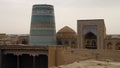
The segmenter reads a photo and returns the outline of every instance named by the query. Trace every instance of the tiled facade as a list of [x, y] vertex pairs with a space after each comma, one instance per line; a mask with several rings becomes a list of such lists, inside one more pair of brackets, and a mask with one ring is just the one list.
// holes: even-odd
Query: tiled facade
[[29, 44], [33, 46], [45, 46], [56, 45], [56, 41], [55, 30], [56, 32], [55, 28], [55, 24], [54, 11], [54, 7], [51, 5], [43, 4], [39, 4], [37, 5], [33, 5], [32, 14], [31, 24], [30, 33], [30, 40]]

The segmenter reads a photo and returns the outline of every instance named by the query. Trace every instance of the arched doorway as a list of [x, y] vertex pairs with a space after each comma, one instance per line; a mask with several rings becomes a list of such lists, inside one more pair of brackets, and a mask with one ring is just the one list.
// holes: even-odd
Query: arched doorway
[[97, 37], [94, 33], [90, 32], [89, 31], [86, 35], [85, 33], [84, 40], [84, 44], [85, 44], [84, 48], [89, 49], [97, 49]]

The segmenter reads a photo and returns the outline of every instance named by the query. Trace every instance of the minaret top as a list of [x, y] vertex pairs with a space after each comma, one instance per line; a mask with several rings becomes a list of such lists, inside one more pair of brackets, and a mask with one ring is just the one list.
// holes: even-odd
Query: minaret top
[[53, 7], [53, 5], [47, 4], [35, 4], [32, 6], [46, 6]]

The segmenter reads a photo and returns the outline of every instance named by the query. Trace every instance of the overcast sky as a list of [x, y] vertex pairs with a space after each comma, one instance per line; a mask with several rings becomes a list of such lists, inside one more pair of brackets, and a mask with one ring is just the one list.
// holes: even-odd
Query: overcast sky
[[50, 4], [54, 5], [55, 16], [56, 26], [56, 31], [57, 31], [63, 27], [67, 25], [68, 26], [72, 28], [76, 31], [77, 31], [77, 20], [88, 19], [104, 19], [105, 21], [106, 28], [107, 30], [107, 34], [120, 34], [120, 0], [0, 0], [0, 33], [15, 34], [29, 34], [30, 28], [31, 17], [32, 7], [33, 4]]

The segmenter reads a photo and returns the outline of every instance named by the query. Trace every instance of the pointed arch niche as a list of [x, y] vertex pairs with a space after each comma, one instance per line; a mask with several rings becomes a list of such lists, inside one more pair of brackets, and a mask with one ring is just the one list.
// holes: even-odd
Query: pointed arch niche
[[83, 48], [88, 49], [97, 49], [97, 36], [98, 34], [97, 25], [96, 25], [90, 24], [92, 25], [84, 25], [83, 30]]
[[84, 48], [89, 49], [97, 49], [97, 37], [94, 33], [90, 32], [89, 32], [85, 34], [84, 39], [84, 45], [85, 43]]

